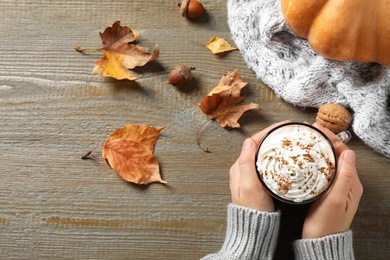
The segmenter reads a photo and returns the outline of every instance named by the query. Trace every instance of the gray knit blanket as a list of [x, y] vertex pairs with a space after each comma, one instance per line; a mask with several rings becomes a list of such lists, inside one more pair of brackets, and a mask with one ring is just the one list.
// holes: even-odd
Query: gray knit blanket
[[352, 130], [364, 143], [380, 154], [390, 158], [390, 67], [383, 66], [375, 63], [361, 63], [354, 61], [342, 62], [326, 59], [314, 53], [306, 40], [295, 35], [288, 27], [285, 22], [281, 11], [280, 0], [228, 0], [227, 4], [228, 12], [228, 24], [234, 41], [244, 58], [249, 68], [255, 72], [257, 77], [274, 91], [276, 95], [287, 102], [300, 107], [318, 107], [327, 103], [336, 103], [344, 106], [353, 111], [353, 117]]

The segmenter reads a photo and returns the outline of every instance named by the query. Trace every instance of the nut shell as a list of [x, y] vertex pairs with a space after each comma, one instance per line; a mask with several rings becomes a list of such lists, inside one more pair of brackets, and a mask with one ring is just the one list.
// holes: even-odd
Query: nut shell
[[188, 8], [190, 0], [183, 0], [181, 4], [179, 4], [180, 8], [180, 12], [181, 16], [185, 17], [187, 13]]
[[192, 67], [191, 68], [187, 68], [185, 65], [181, 64], [180, 64], [177, 66], [169, 73], [168, 78], [168, 83], [174, 86], [179, 87], [180, 87], [193, 80], [193, 77], [190, 71], [196, 69]]
[[181, 4], [180, 5], [180, 12], [183, 17], [186, 17], [194, 19], [201, 17], [205, 12], [206, 11], [203, 5], [203, 4], [198, 1], [194, 0], [183, 0]]
[[316, 119], [316, 122], [327, 128], [336, 134], [343, 131], [348, 129], [352, 122], [352, 116], [348, 110], [344, 107], [340, 105], [336, 104], [329, 103], [324, 105], [319, 108]]
[[186, 16], [189, 18], [191, 18], [195, 19], [200, 17], [205, 13], [205, 9], [201, 2], [196, 1], [192, 0], [189, 3]]

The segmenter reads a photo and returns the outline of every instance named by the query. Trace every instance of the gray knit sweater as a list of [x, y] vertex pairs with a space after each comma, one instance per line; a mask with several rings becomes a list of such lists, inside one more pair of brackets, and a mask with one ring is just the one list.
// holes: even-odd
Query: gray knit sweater
[[279, 96], [289, 103], [302, 107], [318, 107], [326, 103], [337, 103], [350, 108], [353, 112], [353, 119], [352, 130], [359, 138], [376, 151], [389, 158], [390, 154], [390, 66], [384, 66], [374, 63], [361, 63], [354, 61], [340, 62], [326, 59], [314, 53], [307, 41], [294, 34], [287, 26], [282, 14], [280, 0], [227, 0], [228, 22], [233, 40], [243, 56], [249, 68], [253, 70], [259, 78]]
[[[276, 212], [271, 213], [259, 211], [232, 204], [229, 204], [227, 212], [227, 227], [225, 241], [220, 251], [206, 256], [201, 260], [255, 260], [259, 259], [263, 260], [272, 259], [276, 246], [280, 220], [280, 213]], [[315, 239], [303, 239], [295, 241], [293, 245], [296, 259], [301, 260], [354, 260], [352, 241], [352, 231], [348, 231]]]

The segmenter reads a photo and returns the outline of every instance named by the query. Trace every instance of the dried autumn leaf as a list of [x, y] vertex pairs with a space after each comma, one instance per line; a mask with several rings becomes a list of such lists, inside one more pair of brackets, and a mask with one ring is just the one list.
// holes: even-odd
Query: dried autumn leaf
[[247, 82], [243, 82], [241, 77], [238, 72], [238, 70], [234, 70], [236, 71], [230, 73], [230, 72], [223, 76], [216, 87], [211, 90], [208, 95], [208, 96], [212, 96], [212, 94], [217, 93], [219, 93], [225, 90], [227, 90], [233, 86], [236, 86], [241, 89], [247, 85]]
[[120, 138], [106, 142], [104, 146], [105, 156], [104, 158], [108, 163], [124, 180], [138, 184], [148, 184], [154, 182], [167, 183], [161, 179], [158, 162], [151, 151], [144, 145], [138, 142], [128, 139]]
[[[117, 139], [121, 138], [130, 139], [137, 142], [141, 143], [149, 149], [153, 154], [155, 144], [158, 138], [160, 133], [164, 127], [154, 127], [141, 125], [129, 124], [121, 128], [116, 130], [110, 134], [106, 141], [107, 142]], [[104, 153], [103, 156], [104, 158]]]
[[229, 85], [223, 85], [219, 86], [219, 85], [217, 86], [211, 90], [208, 94], [208, 96], [212, 96], [213, 94], [222, 92], [222, 91], [230, 89], [232, 87]]
[[122, 45], [134, 42], [137, 42], [139, 37], [139, 32], [136, 31], [126, 26], [120, 26], [120, 21], [116, 21], [113, 25], [112, 27], [107, 27], [103, 33], [99, 33], [100, 36], [102, 41], [103, 47], [104, 48], [116, 47], [116, 45]]
[[[228, 72], [220, 81], [219, 85], [212, 90], [209, 95], [205, 96], [203, 100], [199, 105], [203, 113], [207, 115], [211, 119], [215, 119], [222, 127], [226, 127], [239, 128], [240, 124], [237, 122], [244, 112], [251, 109], [258, 109], [261, 107], [257, 104], [253, 103], [238, 106], [237, 104], [241, 102], [245, 97], [241, 95], [241, 89], [246, 86], [247, 83], [242, 81], [242, 80], [238, 73], [238, 69], [233, 72]], [[229, 85], [223, 85], [225, 84], [231, 84]]]
[[205, 46], [214, 54], [216, 54], [231, 51], [236, 50], [238, 49], [234, 47], [228, 43], [225, 39], [218, 36], [213, 36]]
[[147, 126], [130, 124], [114, 131], [107, 139], [103, 147], [102, 156], [107, 162], [116, 172], [119, 176], [128, 181], [138, 184], [148, 184], [152, 182], [156, 182], [167, 183], [160, 178], [159, 167], [157, 159], [153, 155], [155, 144], [163, 127], [158, 128]]
[[236, 70], [232, 72], [229, 72], [222, 77], [217, 86], [215, 89], [219, 86], [232, 86], [236, 85], [241, 89], [247, 85], [247, 82], [244, 82], [238, 72], [238, 70]]
[[132, 69], [138, 66], [143, 66], [148, 62], [157, 59], [159, 56], [159, 48], [157, 44], [152, 53], [148, 52], [148, 48], [140, 47], [131, 43], [137, 41], [140, 34], [126, 26], [121, 26], [120, 21], [116, 21], [111, 27], [107, 27], [104, 32], [100, 34], [103, 46], [101, 49], [105, 56], [95, 62], [95, 66], [92, 73], [99, 73], [100, 76], [112, 77], [118, 79], [124, 79], [135, 80], [140, 76], [135, 76], [130, 73], [128, 69]]

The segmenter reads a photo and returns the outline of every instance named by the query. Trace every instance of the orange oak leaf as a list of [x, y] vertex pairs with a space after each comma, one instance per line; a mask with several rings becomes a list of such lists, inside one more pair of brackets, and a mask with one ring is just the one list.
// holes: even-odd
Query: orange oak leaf
[[203, 100], [199, 105], [203, 113], [207, 115], [210, 119], [214, 119], [223, 127], [228, 127], [237, 128], [241, 127], [238, 121], [245, 111], [252, 109], [260, 109], [259, 104], [252, 103], [244, 105], [238, 105], [245, 97], [241, 95], [241, 89], [246, 86], [247, 82], [243, 82], [237, 70], [229, 72], [221, 78], [219, 83]]
[[115, 171], [118, 175], [127, 181], [139, 184], [148, 184], [154, 182], [166, 183], [160, 176], [158, 160], [153, 155], [155, 144], [163, 127], [155, 127], [131, 124], [130, 124], [112, 132], [105, 142], [102, 153], [102, 156], [106, 161]]
[[103, 46], [101, 49], [105, 56], [95, 62], [95, 66], [92, 73], [99, 73], [100, 76], [112, 77], [118, 79], [123, 79], [136, 80], [139, 76], [134, 76], [128, 71], [138, 66], [143, 66], [148, 62], [157, 59], [159, 56], [159, 48], [157, 44], [152, 53], [148, 52], [147, 48], [137, 46], [132, 43], [137, 41], [140, 34], [126, 26], [121, 26], [120, 21], [116, 21], [111, 27], [107, 27], [104, 32], [100, 34]]
[[157, 160], [151, 151], [142, 144], [132, 140], [123, 138], [119, 138], [105, 143], [104, 148], [105, 153], [105, 158], [108, 163], [124, 180], [138, 184], [148, 184], [154, 182], [167, 183], [160, 177], [159, 165]]

